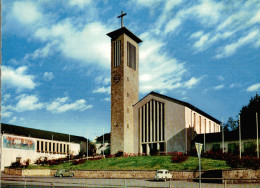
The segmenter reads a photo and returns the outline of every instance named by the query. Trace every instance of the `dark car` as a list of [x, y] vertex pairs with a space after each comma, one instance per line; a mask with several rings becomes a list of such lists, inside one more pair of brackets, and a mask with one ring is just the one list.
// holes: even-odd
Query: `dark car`
[[57, 170], [55, 174], [53, 175], [56, 177], [72, 177], [75, 175], [73, 173], [68, 170]]

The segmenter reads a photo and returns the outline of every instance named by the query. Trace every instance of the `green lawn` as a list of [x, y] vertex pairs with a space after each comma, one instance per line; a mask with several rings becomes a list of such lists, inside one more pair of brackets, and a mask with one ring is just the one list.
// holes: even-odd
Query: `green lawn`
[[[177, 170], [175, 171], [182, 170], [188, 170], [186, 171], [198, 170], [198, 157], [189, 157], [185, 162], [181, 163], [171, 163], [171, 156], [143, 156], [141, 157], [133, 157], [123, 158], [125, 157], [101, 159], [94, 161], [86, 161], [85, 163], [77, 165], [73, 165], [70, 163], [64, 163], [59, 165], [49, 166], [29, 166], [28, 169], [41, 168], [63, 169], [86, 170], [156, 170], [160, 169]], [[229, 169], [230, 167], [226, 165], [225, 161], [202, 158], [202, 170], [226, 169]]]

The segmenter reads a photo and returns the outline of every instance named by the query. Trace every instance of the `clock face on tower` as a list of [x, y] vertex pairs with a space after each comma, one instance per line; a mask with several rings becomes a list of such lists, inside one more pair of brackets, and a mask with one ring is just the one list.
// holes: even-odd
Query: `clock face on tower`
[[115, 74], [113, 78], [112, 78], [114, 83], [116, 84], [120, 81], [121, 77], [119, 74]]

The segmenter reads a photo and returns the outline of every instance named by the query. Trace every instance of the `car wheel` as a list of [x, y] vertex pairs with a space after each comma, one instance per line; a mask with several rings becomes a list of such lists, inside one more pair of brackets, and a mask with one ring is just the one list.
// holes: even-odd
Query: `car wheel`
[[62, 178], [63, 176], [61, 173], [59, 177]]
[[74, 174], [72, 172], [71, 177], [74, 177]]

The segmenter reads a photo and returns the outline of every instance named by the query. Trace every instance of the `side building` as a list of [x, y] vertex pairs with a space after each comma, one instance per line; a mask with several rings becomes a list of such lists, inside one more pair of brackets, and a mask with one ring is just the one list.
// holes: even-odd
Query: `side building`
[[86, 152], [86, 138], [82, 137], [65, 134], [54, 132], [35, 129], [2, 123], [1, 126], [2, 139], [1, 142], [1, 151], [2, 155], [1, 162], [1, 170], [4, 170], [4, 167], [9, 166], [14, 162], [20, 161], [21, 162], [29, 160], [33, 163], [40, 158], [47, 157], [48, 160], [67, 157], [69, 155], [77, 155], [81, 152]]
[[220, 132], [220, 121], [192, 105], [188, 103], [154, 92], [152, 92], [146, 96], [133, 106], [134, 112], [134, 126], [133, 143], [134, 141], [133, 153], [140, 153], [153, 154], [159, 152], [171, 152], [176, 151], [187, 152], [191, 151], [192, 146], [191, 144], [193, 139], [197, 134], [206, 133], [211, 133]]

